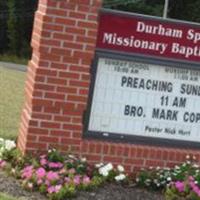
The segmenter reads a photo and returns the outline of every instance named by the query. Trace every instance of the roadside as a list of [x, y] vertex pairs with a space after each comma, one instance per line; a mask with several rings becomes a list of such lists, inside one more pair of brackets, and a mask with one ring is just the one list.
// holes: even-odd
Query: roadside
[[15, 70], [23, 72], [26, 72], [27, 68], [27, 66], [26, 65], [18, 64], [11, 63], [7, 62], [4, 62], [0, 61], [0, 66], [4, 68]]

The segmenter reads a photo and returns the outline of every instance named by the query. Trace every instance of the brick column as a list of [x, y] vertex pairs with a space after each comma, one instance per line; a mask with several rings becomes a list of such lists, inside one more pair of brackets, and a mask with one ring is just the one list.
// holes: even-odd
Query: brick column
[[38, 9], [36, 13], [35, 18], [31, 45], [33, 49], [32, 59], [29, 63], [25, 92], [26, 97], [21, 119], [20, 132], [18, 139], [18, 146], [23, 153], [30, 152], [46, 151], [51, 147], [55, 147], [63, 151], [80, 151], [82, 128], [82, 115], [86, 107], [88, 95], [88, 89], [90, 82], [90, 69], [91, 59], [93, 58], [96, 40], [97, 28], [97, 20], [98, 12], [101, 7], [101, 0], [39, 0]]

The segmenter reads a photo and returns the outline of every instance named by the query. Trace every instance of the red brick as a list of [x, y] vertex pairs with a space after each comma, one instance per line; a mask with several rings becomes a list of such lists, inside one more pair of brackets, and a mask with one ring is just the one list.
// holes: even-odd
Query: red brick
[[44, 128], [58, 128], [56, 129], [60, 128], [61, 124], [60, 126], [60, 123], [52, 122], [43, 121], [42, 123], [41, 121], [41, 127]]
[[29, 134], [27, 137], [27, 140], [32, 141], [36, 141], [37, 140], [37, 136]]
[[48, 106], [46, 107], [45, 105], [44, 110], [43, 112], [46, 113], [52, 114], [56, 114], [60, 113], [60, 108], [59, 108], [55, 106], [50, 106], [52, 107]]
[[39, 83], [36, 82], [34, 86], [35, 89], [46, 91], [54, 91], [55, 90], [55, 86], [47, 84], [43, 84]]
[[82, 142], [81, 148], [81, 152], [84, 153], [88, 153], [89, 149], [89, 144], [85, 142], [83, 144]]
[[144, 164], [144, 159], [135, 159], [127, 158], [126, 160], [125, 158], [125, 163], [128, 164], [136, 165], [139, 166], [143, 166]]
[[53, 99], [64, 100], [65, 99], [65, 95], [64, 94], [60, 94], [51, 92], [46, 92], [45, 94], [45, 98], [49, 98]]
[[149, 166], [158, 167], [156, 166], [163, 167], [164, 165], [164, 161], [160, 160], [146, 160], [145, 162], [145, 166]]
[[38, 121], [32, 120], [29, 121], [29, 126], [38, 126]]
[[71, 53], [71, 50], [62, 48], [52, 48], [51, 51], [52, 54], [61, 55], [69, 55], [70, 57]]
[[86, 45], [86, 46], [85, 50], [88, 51], [94, 52], [95, 50], [95, 46], [91, 45]]
[[52, 24], [44, 23], [43, 26], [44, 30], [55, 31], [62, 32], [63, 30], [63, 26], [61, 25]]
[[34, 98], [32, 101], [32, 104], [36, 105], [40, 105], [51, 106], [53, 105], [53, 101], [51, 100], [42, 99], [38, 99]]
[[90, 10], [89, 6], [83, 5], [78, 5], [78, 11], [88, 13], [90, 12]]
[[116, 163], [122, 163], [123, 159], [122, 157], [116, 157], [110, 156], [106, 156], [103, 158], [104, 162], [109, 163], [107, 162]]
[[67, 72], [60, 72], [59, 75], [59, 77], [63, 78], [74, 79], [79, 79], [80, 78], [80, 74], [79, 73]]
[[57, 87], [57, 90], [55, 91], [62, 92], [68, 94], [77, 94], [77, 88], [67, 87]]
[[58, 70], [56, 69], [66, 70], [68, 67], [65, 65], [67, 64], [59, 63], [52, 62], [51, 64], [51, 68], [55, 70], [55, 69]]
[[65, 33], [56, 32], [53, 34], [53, 38], [55, 39], [62, 40], [66, 41], [64, 40], [69, 41], [73, 41], [74, 36], [73, 36], [72, 32], [71, 34]]
[[75, 103], [65, 102], [61, 102], [57, 101], [56, 103], [55, 101], [55, 106], [59, 108], [62, 108], [64, 111], [65, 109], [69, 111], [71, 110], [75, 110]]
[[48, 134], [48, 130], [46, 129], [36, 128], [30, 127], [28, 130], [29, 133], [39, 135], [47, 135]]
[[103, 149], [103, 154], [108, 154], [110, 147], [110, 145], [106, 144], [104, 144]]
[[53, 137], [47, 136], [49, 137], [45, 136], [41, 136], [40, 138], [39, 136], [39, 141], [50, 143], [58, 143], [58, 137]]
[[45, 77], [43, 76], [36, 75], [35, 78], [35, 82], [44, 82], [45, 81]]
[[42, 106], [32, 106], [32, 111], [35, 112], [42, 112]]
[[88, 15], [87, 19], [93, 21], [97, 21], [97, 15]]
[[37, 98], [42, 98], [43, 96], [43, 92], [41, 91], [36, 91], [36, 90], [32, 92], [33, 100], [35, 96]]
[[71, 138], [71, 132], [70, 131], [56, 130], [51, 130], [50, 133], [50, 135], [59, 137], [63, 136], [61, 137], [66, 137]]
[[50, 7], [47, 11], [47, 14], [52, 15], [65, 17], [67, 13], [66, 10], [56, 9], [50, 9]]
[[81, 131], [82, 130], [82, 126], [78, 125], [64, 124], [63, 127], [63, 129], [68, 130], [73, 130], [77, 131], [80, 130]]
[[90, 74], [82, 74], [81, 76], [81, 80], [85, 81], [89, 81], [90, 79]]
[[76, 41], [82, 43], [91, 44], [95, 44], [96, 42], [96, 38], [88, 37], [81, 36], [77, 36], [77, 37]]
[[90, 71], [89, 67], [83, 67], [72, 65], [70, 67], [71, 72], [72, 71], [85, 72], [89, 72]]
[[75, 116], [80, 116], [84, 113], [82, 111], [76, 110], [71, 110], [67, 108], [64, 108], [63, 110], [63, 114], [66, 115], [74, 117]]
[[79, 92], [80, 95], [88, 95], [89, 93], [89, 89], [80, 89]]
[[47, 143], [43, 143], [35, 142], [37, 143], [31, 142], [27, 142], [27, 147], [30, 149], [44, 149], [42, 150], [47, 149]]
[[80, 21], [78, 23], [79, 28], [80, 27], [92, 29], [95, 29], [96, 31], [97, 27], [97, 23], [92, 22], [88, 22]]
[[101, 161], [101, 155], [97, 155], [87, 154], [83, 154], [83, 156], [87, 158], [88, 161], [99, 162]]
[[75, 86], [88, 88], [89, 86], [89, 82], [85, 82], [81, 81], [70, 80], [69, 84], [70, 82], [70, 86]]
[[49, 114], [41, 114], [34, 113], [33, 112], [32, 117], [36, 119], [51, 120], [52, 118], [53, 117]]
[[66, 138], [62, 138], [61, 141], [61, 143], [71, 145], [80, 145], [81, 141], [80, 139], [74, 139]]
[[64, 42], [64, 45], [63, 46], [67, 48], [81, 50], [83, 49], [83, 44], [76, 43], [74, 42], [75, 43], [69, 42]]
[[59, 85], [66, 85], [67, 81], [66, 79], [52, 78], [48, 78], [47, 81], [47, 83]]
[[67, 100], [77, 102], [87, 102], [87, 97], [82, 96], [68, 95]]
[[54, 120], [56, 121], [65, 122], [70, 122], [71, 120], [71, 118], [66, 116], [54, 116]]
[[[44, 53], [42, 54], [41, 52], [40, 57], [42, 57], [43, 60], [54, 61], [55, 62], [56, 61], [60, 61], [60, 55], [57, 55], [48, 53]], [[52, 46], [56, 45], [54, 46], [60, 46], [58, 45], [59, 43], [60, 42], [56, 41], [51, 40], [53, 41], [48, 40], [50, 41], [46, 42], [45, 41], [46, 45], [52, 45], [48, 43], [53, 43], [54, 45]]]
[[78, 64], [80, 59], [76, 57], [72, 56], [64, 56], [63, 58], [63, 62], [75, 64]]
[[79, 118], [72, 118], [72, 123], [75, 124], [73, 123], [77, 124], [81, 124], [82, 122], [82, 118], [81, 117]]
[[[76, 21], [72, 19], [62, 18], [56, 18], [55, 21], [56, 24], [61, 24], [71, 26], [75, 26]], [[60, 30], [61, 31], [64, 29]]]
[[73, 0], [73, 3], [78, 4], [89, 5], [90, 4], [90, 0]]
[[72, 11], [70, 12], [69, 13], [69, 17], [75, 18], [78, 19], [85, 19], [86, 17], [86, 12], [85, 14]]

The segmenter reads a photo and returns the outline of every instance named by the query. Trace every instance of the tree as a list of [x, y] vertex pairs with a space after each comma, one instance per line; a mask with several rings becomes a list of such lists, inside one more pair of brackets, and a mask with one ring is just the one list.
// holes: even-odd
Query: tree
[[28, 57], [30, 54], [31, 50], [30, 46], [30, 42], [32, 30], [34, 13], [35, 9], [36, 9], [37, 1], [19, 0], [7, 0], [8, 12], [7, 28], [9, 53], [16, 55], [20, 57]]
[[1, 0], [0, 3], [0, 53], [2, 54], [7, 48], [7, 31], [6, 33], [7, 27], [7, 22], [6, 24], [8, 14], [7, 11], [7, 1], [5, 0]]
[[[165, 0], [105, 0], [104, 2], [104, 6], [109, 8], [114, 9], [132, 12], [157, 16], [162, 16], [163, 12], [164, 4]], [[185, 0], [169, 0], [169, 4], [168, 15], [169, 18], [179, 19], [189, 21], [200, 22], [200, 14], [199, 16], [200, 10], [200, 1], [198, 0], [189, 0], [191, 1]]]
[[8, 45], [9, 49], [9, 53], [19, 56], [19, 45], [20, 41], [19, 38], [19, 34], [18, 30], [19, 28], [17, 24], [16, 11], [16, 2], [12, 0], [8, 0], [7, 2], [8, 10], [7, 30], [8, 36], [8, 41], [9, 39]]

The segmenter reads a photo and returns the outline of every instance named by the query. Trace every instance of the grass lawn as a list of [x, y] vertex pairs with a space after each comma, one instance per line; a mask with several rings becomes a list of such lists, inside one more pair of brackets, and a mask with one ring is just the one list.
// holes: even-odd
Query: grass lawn
[[11, 139], [15, 139], [18, 133], [18, 129], [21, 111], [23, 103], [24, 97], [24, 90], [25, 74], [26, 73], [13, 70], [6, 69], [0, 66], [0, 137]]
[[6, 195], [2, 193], [0, 193], [0, 200], [18, 200], [16, 198]]
[[28, 61], [28, 59], [22, 58], [20, 58], [14, 55], [2, 54], [4, 55], [0, 54], [0, 61], [7, 62], [15, 63], [18, 64], [22, 64], [27, 65]]

